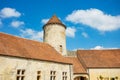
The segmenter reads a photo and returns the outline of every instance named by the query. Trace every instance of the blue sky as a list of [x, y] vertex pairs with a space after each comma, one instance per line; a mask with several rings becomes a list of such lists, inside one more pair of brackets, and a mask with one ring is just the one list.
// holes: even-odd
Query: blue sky
[[59, 18], [67, 27], [66, 33], [67, 37], [67, 48], [68, 50], [85, 49], [109, 49], [120, 48], [120, 0], [53, 0], [5, 0], [0, 0], [0, 32], [2, 32], [18, 36], [35, 40], [42, 42], [43, 32], [42, 28], [43, 26], [49, 18], [51, 18], [55, 13]]

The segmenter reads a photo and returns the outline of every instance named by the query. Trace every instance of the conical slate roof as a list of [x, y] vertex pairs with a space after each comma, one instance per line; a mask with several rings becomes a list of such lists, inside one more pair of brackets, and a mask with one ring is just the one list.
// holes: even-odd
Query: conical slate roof
[[53, 24], [58, 24], [64, 26], [66, 29], [66, 26], [60, 21], [56, 15], [53, 15], [52, 18], [50, 18], [48, 22], [43, 26], [43, 29], [46, 25]]

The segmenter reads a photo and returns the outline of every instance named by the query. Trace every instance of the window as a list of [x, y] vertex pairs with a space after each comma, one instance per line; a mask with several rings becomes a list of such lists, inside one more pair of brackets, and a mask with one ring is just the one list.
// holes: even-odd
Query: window
[[41, 71], [37, 71], [37, 80], [41, 80]]
[[24, 79], [25, 75], [24, 77], [25, 70], [23, 69], [18, 69], [17, 71], [17, 75], [16, 80], [24, 80]]
[[62, 72], [62, 77], [63, 75], [62, 80], [67, 80], [67, 72]]
[[111, 78], [110, 80], [115, 80], [115, 78]]
[[63, 52], [62, 47], [62, 45], [60, 45], [60, 52], [62, 53]]
[[50, 80], [56, 80], [56, 71], [51, 71], [50, 74]]

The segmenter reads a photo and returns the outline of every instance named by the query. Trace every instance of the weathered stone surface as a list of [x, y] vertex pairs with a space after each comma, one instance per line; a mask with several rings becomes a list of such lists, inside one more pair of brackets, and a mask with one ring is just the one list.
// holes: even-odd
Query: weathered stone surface
[[37, 71], [41, 71], [41, 80], [50, 80], [50, 71], [56, 71], [56, 80], [62, 80], [62, 72], [67, 72], [67, 78], [68, 80], [72, 80], [73, 73], [72, 70], [72, 66], [67, 64], [56, 63], [52, 62], [42, 61], [30, 59], [19, 58], [15, 57], [4, 56], [0, 56], [0, 80], [16, 80], [17, 72], [18, 69], [24, 69], [25, 71], [24, 77], [25, 76], [24, 80], [38, 80], [36, 79], [37, 77]]
[[76, 55], [77, 52], [75, 51], [71, 51], [67, 50], [67, 56], [76, 57], [77, 57], [77, 53]]
[[[49, 44], [53, 47], [60, 53], [63, 55], [67, 55], [66, 48], [66, 40], [65, 27], [61, 26], [63, 25], [55, 24], [48, 24], [50, 25], [46, 25], [44, 28], [44, 42], [48, 43]], [[59, 47], [62, 46], [62, 48]]]

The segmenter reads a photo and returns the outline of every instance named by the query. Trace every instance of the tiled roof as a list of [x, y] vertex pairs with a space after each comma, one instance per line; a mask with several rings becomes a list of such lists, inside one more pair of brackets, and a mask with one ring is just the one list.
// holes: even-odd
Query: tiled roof
[[60, 21], [56, 15], [53, 15], [52, 18], [50, 18], [48, 22], [43, 26], [43, 29], [46, 25], [51, 24], [59, 24], [65, 27], [66, 29], [66, 26]]
[[22, 38], [17, 37], [2, 33], [0, 33], [0, 55], [14, 56], [17, 57], [29, 58], [33, 59], [42, 60], [55, 62], [62, 63], [70, 63], [66, 60], [68, 59], [64, 57], [60, 54], [52, 47], [49, 45], [45, 43], [35, 41], [31, 40], [29, 40]]
[[58, 19], [56, 15], [53, 15], [51, 19], [47, 22], [47, 24], [52, 23], [57, 23], [62, 24], [62, 22]]
[[76, 74], [81, 73], [85, 73], [86, 74], [87, 73], [85, 69], [82, 65], [80, 61], [79, 61], [77, 57], [67, 57], [73, 65], [73, 73]]
[[88, 68], [120, 68], [120, 49], [116, 49], [114, 50], [78, 50], [77, 53], [78, 58], [80, 58], [83, 65], [86, 64], [84, 65]]

